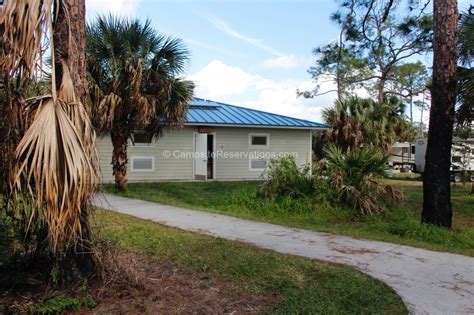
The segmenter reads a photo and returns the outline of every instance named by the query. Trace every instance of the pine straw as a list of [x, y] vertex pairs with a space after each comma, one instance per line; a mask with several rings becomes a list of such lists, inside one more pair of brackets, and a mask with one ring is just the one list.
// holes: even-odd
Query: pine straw
[[119, 253], [113, 258], [122, 265], [126, 265], [131, 274], [134, 275], [139, 282], [138, 286], [133, 282], [126, 281], [130, 274], [121, 278], [119, 273], [114, 274], [119, 277], [113, 282], [102, 282], [100, 286], [93, 289], [93, 295], [97, 297], [98, 305], [92, 310], [85, 309], [79, 313], [88, 314], [92, 313], [137, 314], [184, 314], [256, 314], [275, 304], [278, 300], [278, 296], [270, 295], [257, 295], [234, 290], [221, 280], [216, 278], [211, 278], [205, 274], [183, 269], [170, 261], [155, 261], [132, 252]]
[[117, 245], [109, 241], [101, 239], [96, 241], [94, 254], [97, 262], [97, 268], [93, 276], [97, 279], [99, 284], [97, 292], [97, 296], [100, 300], [105, 296], [111, 287], [124, 286], [129, 289], [132, 288], [139, 290], [144, 290], [143, 280], [143, 276], [139, 274], [137, 267], [137, 263], [134, 257], [128, 257], [117, 251]]
[[75, 314], [100, 314], [104, 313], [121, 314], [219, 314], [258, 314], [278, 303], [279, 297], [275, 295], [257, 295], [232, 289], [232, 284], [226, 283], [217, 278], [212, 278], [205, 274], [181, 268], [171, 261], [156, 261], [133, 252], [119, 252], [109, 249], [115, 246], [105, 241], [96, 245], [97, 253], [104, 268], [95, 280], [71, 285], [61, 291], [55, 291], [37, 274], [28, 275], [25, 280], [27, 284], [8, 288], [0, 286], [0, 304], [7, 307], [6, 311], [14, 313], [20, 313], [28, 307], [39, 304], [53, 295], [61, 295], [81, 298], [92, 297], [98, 305], [91, 309], [84, 307]]

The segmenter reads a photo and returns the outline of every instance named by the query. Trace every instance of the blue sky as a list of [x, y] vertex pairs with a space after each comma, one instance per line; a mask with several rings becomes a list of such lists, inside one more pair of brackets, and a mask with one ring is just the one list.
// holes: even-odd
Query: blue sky
[[[296, 98], [296, 89], [310, 89], [315, 86], [306, 70], [316, 61], [311, 51], [316, 46], [327, 43], [337, 38], [338, 32], [336, 25], [329, 20], [329, 15], [337, 9], [335, 0], [278, 0], [202, 1], [180, 0], [171, 1], [135, 0], [86, 0], [89, 21], [97, 14], [106, 14], [110, 12], [119, 15], [151, 19], [155, 28], [160, 32], [183, 39], [191, 53], [191, 61], [187, 69], [186, 76], [196, 82], [196, 96], [243, 106], [316, 121], [321, 121], [320, 113], [321, 109], [332, 104], [335, 94], [329, 94], [308, 100]], [[460, 6], [466, 6], [470, 1], [460, 0]]]

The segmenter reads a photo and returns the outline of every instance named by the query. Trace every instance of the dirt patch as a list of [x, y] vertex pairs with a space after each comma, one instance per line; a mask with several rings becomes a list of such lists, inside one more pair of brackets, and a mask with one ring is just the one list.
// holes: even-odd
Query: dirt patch
[[[115, 282], [110, 286], [98, 283], [91, 285], [87, 290], [87, 295], [92, 296], [98, 304], [92, 308], [84, 307], [79, 311], [72, 314], [171, 314], [182, 313], [191, 314], [216, 314], [220, 313], [235, 314], [255, 314], [277, 302], [277, 296], [257, 296], [231, 289], [229, 284], [223, 282], [218, 279], [209, 277], [205, 274], [182, 269], [172, 262], [168, 261], [153, 261], [143, 256], [129, 253], [120, 255], [120, 259], [129, 260], [131, 268], [135, 268], [140, 286], [123, 282]], [[48, 290], [47, 285], [32, 279], [31, 286], [25, 286], [21, 288], [0, 292], [0, 306], [4, 305], [9, 308], [16, 305], [17, 310], [23, 306], [32, 305], [46, 297]], [[78, 288], [61, 292], [69, 296], [84, 296]]]

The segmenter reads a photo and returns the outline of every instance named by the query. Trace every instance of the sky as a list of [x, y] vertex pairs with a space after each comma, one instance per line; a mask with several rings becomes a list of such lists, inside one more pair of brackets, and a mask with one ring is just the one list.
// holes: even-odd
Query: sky
[[[338, 35], [338, 28], [328, 17], [337, 10], [336, 0], [207, 0], [86, 0], [87, 20], [92, 22], [98, 14], [111, 14], [150, 20], [157, 31], [173, 37], [181, 38], [189, 50], [191, 57], [184, 76], [196, 83], [195, 97], [208, 99], [314, 121], [321, 122], [321, 109], [332, 105], [335, 99], [335, 93], [331, 93], [311, 99], [297, 97], [296, 90], [311, 90], [315, 85], [307, 71], [309, 67], [315, 64], [315, 56], [311, 53], [315, 47], [328, 43], [336, 39]], [[462, 8], [468, 6], [470, 1], [460, 0], [458, 5]], [[331, 83], [326, 83], [321, 90], [331, 89]]]

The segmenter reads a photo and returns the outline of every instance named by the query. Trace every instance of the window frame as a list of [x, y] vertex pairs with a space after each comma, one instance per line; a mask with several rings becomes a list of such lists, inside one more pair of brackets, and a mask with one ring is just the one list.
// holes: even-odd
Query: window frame
[[[249, 160], [249, 171], [261, 172], [267, 170], [269, 165], [269, 161], [266, 159], [258, 158], [254, 158], [250, 157]], [[252, 161], [254, 160], [265, 161], [266, 163], [266, 167], [264, 168], [253, 168], [252, 165]]]
[[[270, 146], [270, 134], [268, 133], [249, 133], [249, 148], [258, 149], [268, 149]], [[266, 144], [264, 145], [256, 145], [252, 144], [252, 138], [255, 137], [266, 137]]]
[[136, 131], [137, 132], [133, 132], [132, 135], [133, 140], [134, 141], [130, 140], [132, 147], [155, 147], [155, 138], [153, 137], [151, 142], [150, 143], [146, 142], [136, 142], [134, 136], [135, 138], [135, 134], [144, 134], [144, 132]]
[[[131, 156], [130, 161], [131, 161], [130, 166], [130, 171], [139, 173], [154, 172], [155, 170], [155, 156]], [[152, 168], [150, 169], [135, 169], [134, 165], [134, 161], [138, 159], [150, 159]]]

